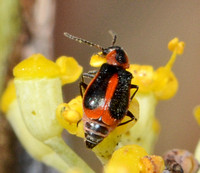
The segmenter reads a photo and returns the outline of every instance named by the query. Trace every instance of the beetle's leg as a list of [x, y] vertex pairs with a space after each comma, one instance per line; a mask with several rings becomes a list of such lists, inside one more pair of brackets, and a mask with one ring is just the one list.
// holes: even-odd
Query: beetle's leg
[[83, 97], [83, 94], [87, 87], [87, 84], [83, 82], [80, 82], [79, 85], [81, 97]]
[[127, 114], [125, 115], [127, 116], [131, 118], [132, 119], [125, 121], [127, 122], [120, 123], [118, 126], [124, 125], [134, 120], [137, 121], [137, 120], [133, 114], [128, 110]]
[[[118, 126], [120, 126], [128, 123], [134, 120], [137, 121], [137, 120], [133, 114], [128, 110], [126, 116], [130, 117], [131, 119], [125, 122], [119, 124]], [[139, 88], [139, 86], [137, 85], [131, 84], [131, 89], [136, 89], [134, 93], [132, 94], [131, 99], [131, 101], [137, 92]]]
[[95, 70], [94, 71], [90, 71], [87, 73], [83, 73], [83, 74], [81, 78], [81, 82], [79, 83], [80, 93], [83, 98], [83, 94], [86, 89], [88, 85], [84, 82], [84, 78], [94, 78], [96, 73], [98, 72]]
[[82, 120], [82, 117], [77, 123], [77, 128], [79, 124]]
[[79, 86], [81, 97], [83, 97], [83, 94], [86, 89], [88, 85], [84, 82], [84, 75], [82, 75], [81, 79], [81, 83], [80, 81]]
[[81, 81], [79, 84], [79, 86], [81, 97], [83, 97], [83, 93], [84, 93], [88, 85], [84, 82], [84, 77], [82, 74]]
[[88, 74], [95, 74], [99, 71], [95, 70], [90, 70], [92, 71], [88, 71]]
[[85, 78], [94, 78], [97, 72], [96, 70], [92, 70], [94, 71], [90, 71], [86, 73], [83, 73], [82, 77]]
[[97, 72], [95, 69], [94, 71], [90, 71], [87, 73], [83, 73], [82, 77], [81, 78], [81, 82], [79, 83], [80, 93], [83, 98], [83, 94], [86, 89], [88, 85], [84, 82], [84, 78], [94, 78], [94, 77]]
[[132, 94], [131, 99], [131, 101], [137, 92], [139, 88], [139, 86], [137, 85], [131, 84], [131, 89], [134, 89], [132, 88], [136, 89], [134, 93]]

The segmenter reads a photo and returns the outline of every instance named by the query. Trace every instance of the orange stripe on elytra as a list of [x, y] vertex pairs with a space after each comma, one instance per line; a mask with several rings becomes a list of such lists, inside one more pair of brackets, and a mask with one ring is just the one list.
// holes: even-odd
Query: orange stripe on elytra
[[114, 74], [109, 81], [106, 92], [105, 98], [106, 102], [104, 108], [105, 111], [102, 116], [102, 120], [105, 124], [110, 125], [111, 125], [115, 124], [116, 120], [117, 119], [112, 118], [108, 109], [110, 103], [114, 93], [118, 84], [118, 74]]
[[103, 112], [104, 112], [103, 107], [99, 107], [97, 108], [92, 110], [90, 109], [84, 108], [84, 112], [87, 117], [90, 118], [94, 119], [98, 119], [102, 116]]
[[105, 98], [105, 102], [102, 106], [92, 110], [85, 108], [84, 107], [84, 112], [87, 117], [89, 118], [96, 119], [100, 119], [98, 118], [102, 117], [102, 121], [107, 125], [111, 125], [109, 126], [115, 125], [117, 120], [111, 117], [109, 110], [108, 111], [109, 105], [110, 103], [116, 88], [118, 84], [118, 75], [116, 74], [114, 74], [110, 79], [108, 83], [108, 85], [106, 91]]

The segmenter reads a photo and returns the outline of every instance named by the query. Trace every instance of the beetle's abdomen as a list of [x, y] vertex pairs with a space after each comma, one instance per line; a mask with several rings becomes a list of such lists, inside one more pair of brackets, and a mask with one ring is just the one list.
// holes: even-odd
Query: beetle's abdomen
[[89, 119], [86, 117], [85, 118], [87, 119], [85, 122], [83, 118], [84, 125], [85, 137], [85, 141], [87, 148], [90, 148], [91, 149], [101, 142], [105, 137], [109, 134], [110, 130], [104, 123], [100, 122], [100, 120], [93, 120]]

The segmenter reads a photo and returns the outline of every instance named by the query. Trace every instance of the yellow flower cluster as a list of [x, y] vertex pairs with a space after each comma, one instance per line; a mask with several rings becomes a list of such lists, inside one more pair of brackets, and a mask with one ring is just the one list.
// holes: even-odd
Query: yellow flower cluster
[[71, 148], [66, 145], [61, 136], [61, 132], [63, 131], [63, 127], [58, 122], [56, 116], [56, 109], [59, 104], [63, 102], [62, 97], [61, 84], [69, 83], [74, 81], [79, 77], [82, 72], [82, 68], [72, 57], [59, 57], [55, 63], [47, 59], [42, 54], [35, 54], [20, 63], [15, 67], [13, 72], [15, 77], [14, 82], [10, 82], [1, 99], [1, 110], [5, 113], [8, 120], [12, 126], [15, 132], [22, 144], [30, 154], [31, 156], [40, 161], [57, 169], [61, 172], [65, 173], [71, 170], [81, 169], [83, 173], [94, 172], [77, 154], [73, 152]]
[[153, 67], [148, 65], [143, 66], [139, 65], [131, 65], [129, 69], [129, 71], [133, 74], [134, 78], [133, 78], [132, 82], [138, 85], [139, 85], [141, 94], [142, 93], [147, 93], [152, 91], [155, 95], [158, 100], [162, 100], [169, 99], [174, 96], [177, 91], [178, 87], [178, 82], [174, 74], [171, 69], [176, 59], [176, 56], [183, 53], [184, 47], [184, 42], [179, 42], [178, 38], [175, 38], [169, 42], [168, 47], [173, 53], [170, 59], [167, 64], [163, 67], [159, 67], [158, 69], [154, 71]]
[[[9, 114], [9, 120], [13, 126], [13, 128], [17, 131], [16, 111], [18, 116], [21, 116], [20, 122], [25, 130], [17, 133], [26, 148], [30, 153], [33, 151], [39, 155], [39, 159], [35, 153], [31, 155], [45, 163], [53, 166], [62, 172], [79, 169], [85, 172], [93, 172], [63, 141], [61, 137], [61, 133], [64, 127], [70, 133], [82, 138], [84, 138], [83, 123], [81, 120], [83, 115], [82, 100], [81, 96], [77, 96], [68, 103], [63, 103], [62, 96], [61, 86], [65, 84], [73, 82], [78, 79], [82, 72], [82, 67], [71, 57], [67, 57], [63, 56], [59, 58], [54, 62], [47, 59], [42, 54], [35, 54], [18, 64], [14, 69], [15, 82], [10, 83], [4, 93], [1, 100], [1, 109], [4, 113]], [[154, 144], [159, 132], [160, 127], [158, 122], [155, 117], [155, 108], [158, 100], [163, 100], [171, 98], [177, 92], [178, 86], [178, 82], [174, 74], [171, 69], [175, 61], [177, 55], [182, 54], [185, 44], [176, 38], [169, 42], [168, 47], [173, 53], [168, 63], [163, 67], [154, 70], [152, 66], [145, 65], [131, 64], [128, 70], [132, 73], [134, 77], [131, 83], [139, 85], [139, 90], [135, 98], [130, 102], [129, 109], [134, 115], [139, 122], [133, 121], [117, 128], [97, 146], [92, 149], [105, 166], [105, 173], [119, 172], [126, 173], [132, 172], [139, 173], [159, 173], [163, 171], [164, 167], [164, 162], [162, 158], [158, 156], [148, 155], [153, 149]], [[99, 53], [91, 57], [90, 65], [94, 67], [99, 67], [106, 61], [102, 54]], [[34, 145], [30, 147], [30, 143], [26, 143], [25, 137], [28, 136]], [[41, 154], [38, 149], [39, 148], [46, 152]], [[127, 121], [127, 117], [125, 117], [122, 122]], [[18, 103], [11, 107], [13, 102]], [[55, 161], [55, 159], [59, 160], [59, 163]], [[18, 111], [20, 106], [21, 112]], [[32, 149], [37, 148], [37, 150]]]
[[[136, 100], [134, 99], [131, 103], [129, 107], [131, 111], [139, 120], [133, 128], [134, 123], [129, 123], [125, 126], [119, 127], [112, 133], [101, 143], [96, 147], [93, 150], [103, 163], [106, 163], [115, 149], [116, 143], [120, 147], [125, 145], [134, 143], [142, 146], [150, 153], [152, 153], [154, 144], [157, 138], [159, 131], [160, 127], [159, 123], [155, 117], [155, 107], [157, 103], [157, 100], [161, 100], [168, 99], [175, 95], [177, 91], [178, 86], [178, 82], [174, 74], [171, 69], [174, 62], [175, 62], [176, 56], [182, 53], [184, 48], [184, 43], [179, 41], [177, 38], [175, 38], [169, 42], [168, 47], [173, 53], [168, 63], [163, 67], [161, 67], [156, 70], [155, 71], [151, 65], [145, 65], [131, 64], [128, 71], [132, 73], [134, 77], [131, 83], [139, 85], [139, 90], [136, 96]], [[77, 111], [78, 117], [83, 117], [79, 113], [82, 112], [82, 106], [81, 107], [80, 97], [76, 97], [77, 101], [72, 101], [77, 103], [76, 109], [68, 107], [63, 105], [63, 109], [65, 113], [57, 112], [57, 117], [62, 126], [67, 129], [70, 133], [75, 134], [84, 134], [80, 130], [84, 130], [81, 128], [77, 128], [76, 123], [81, 120], [76, 119], [75, 123], [73, 116], [67, 116], [72, 118], [71, 120], [65, 118], [66, 114], [66, 111], [72, 111], [74, 115], [76, 114], [74, 111]], [[101, 53], [97, 53], [91, 57], [90, 65], [94, 67], [98, 67], [105, 63], [105, 59]], [[109, 146], [110, 152], [105, 149]], [[118, 139], [115, 138], [117, 135]], [[68, 105], [71, 103], [69, 101]], [[82, 125], [81, 123], [78, 124]]]

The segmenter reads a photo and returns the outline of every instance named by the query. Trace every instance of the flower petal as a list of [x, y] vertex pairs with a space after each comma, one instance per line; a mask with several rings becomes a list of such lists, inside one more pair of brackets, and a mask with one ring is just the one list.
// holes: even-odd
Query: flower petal
[[80, 76], [83, 70], [82, 65], [81, 67], [78, 63], [73, 57], [62, 56], [60, 57], [56, 60], [56, 64], [60, 67], [61, 75], [62, 84], [65, 85], [63, 84], [71, 83], [77, 80]]

